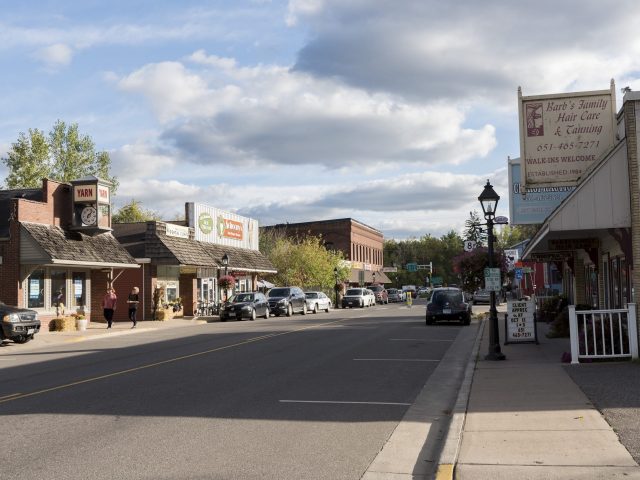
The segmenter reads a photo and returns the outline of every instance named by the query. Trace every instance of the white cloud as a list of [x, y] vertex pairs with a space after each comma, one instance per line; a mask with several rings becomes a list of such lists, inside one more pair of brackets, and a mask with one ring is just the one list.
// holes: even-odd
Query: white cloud
[[73, 52], [72, 48], [67, 45], [61, 43], [57, 43], [40, 49], [34, 53], [34, 58], [35, 58], [43, 63], [48, 70], [56, 70], [62, 67], [68, 66], [72, 62]]
[[121, 79], [118, 85], [122, 90], [143, 95], [161, 122], [167, 124], [162, 140], [170, 143], [187, 159], [195, 163], [210, 164], [319, 164], [329, 167], [395, 162], [407, 162], [416, 164], [461, 163], [473, 158], [486, 156], [496, 145], [494, 128], [489, 124], [476, 129], [464, 128], [465, 114], [463, 109], [437, 102], [426, 104], [409, 103], [388, 94], [371, 94], [330, 79], [319, 79], [302, 72], [293, 72], [278, 66], [240, 67], [231, 59], [208, 55], [198, 50], [188, 58], [199, 65], [207, 65], [208, 71], [200, 73], [189, 69], [179, 62], [166, 62], [147, 65]]

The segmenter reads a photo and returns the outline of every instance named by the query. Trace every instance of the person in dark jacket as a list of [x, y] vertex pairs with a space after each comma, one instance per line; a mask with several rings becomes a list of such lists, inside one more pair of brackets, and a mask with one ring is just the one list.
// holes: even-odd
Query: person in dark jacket
[[133, 324], [131, 328], [136, 328], [137, 324], [136, 316], [137, 314], [137, 310], [139, 302], [139, 288], [134, 286], [127, 299], [128, 307], [129, 318]]

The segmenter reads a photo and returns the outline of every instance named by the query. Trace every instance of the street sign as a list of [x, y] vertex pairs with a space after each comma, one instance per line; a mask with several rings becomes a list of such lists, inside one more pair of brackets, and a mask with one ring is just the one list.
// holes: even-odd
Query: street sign
[[407, 263], [406, 266], [406, 270], [409, 272], [415, 272], [418, 270], [418, 266], [417, 263]]
[[514, 269], [515, 275], [515, 279], [517, 280], [521, 280], [523, 277], [523, 269], [519, 267]]
[[431, 279], [431, 284], [434, 285], [441, 285], [443, 282], [443, 278], [440, 276], [432, 276]]
[[468, 252], [473, 251], [476, 247], [477, 244], [476, 241], [468, 240], [464, 242], [464, 251]]
[[499, 268], [485, 268], [484, 270], [485, 288], [486, 290], [498, 292], [501, 290], [501, 276]]
[[398, 269], [397, 267], [383, 267], [381, 271], [385, 273], [397, 273]]
[[496, 218], [495, 216], [494, 223], [497, 224], [508, 224], [508, 218], [504, 216], [497, 216]]
[[432, 263], [428, 263], [430, 264], [418, 264], [417, 267], [418, 270], [427, 270], [432, 271]]

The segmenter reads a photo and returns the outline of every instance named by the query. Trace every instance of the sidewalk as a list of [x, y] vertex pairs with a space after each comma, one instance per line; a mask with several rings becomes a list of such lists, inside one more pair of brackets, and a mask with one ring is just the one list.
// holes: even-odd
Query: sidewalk
[[202, 324], [218, 320], [217, 316], [213, 317], [190, 317], [174, 319], [163, 321], [155, 321], [151, 320], [139, 321], [135, 329], [131, 328], [131, 322], [114, 322], [111, 329], [107, 329], [106, 323], [92, 322], [89, 323], [87, 330], [83, 331], [61, 332], [54, 332], [43, 329], [35, 335], [34, 339], [23, 345], [17, 345], [10, 341], [2, 343], [0, 347], [0, 356], [4, 353], [15, 353], [17, 349], [7, 347], [12, 346], [20, 347], [21, 351], [44, 346], [78, 342], [86, 340], [133, 334], [152, 331], [155, 330], [177, 328]]
[[[615, 478], [640, 479], [640, 468], [599, 412], [571, 378], [560, 360], [562, 352], [569, 350], [569, 339], [546, 339], [546, 324], [538, 323], [540, 345], [531, 344], [509, 345], [500, 347], [508, 359], [500, 362], [483, 360], [488, 348], [489, 325], [486, 321], [468, 400], [467, 413], [462, 424], [462, 431], [452, 428], [447, 439], [448, 444], [458, 445], [455, 479], [610, 479]], [[503, 322], [499, 322], [501, 327], [500, 338], [504, 341]], [[455, 441], [461, 434], [461, 441]]]

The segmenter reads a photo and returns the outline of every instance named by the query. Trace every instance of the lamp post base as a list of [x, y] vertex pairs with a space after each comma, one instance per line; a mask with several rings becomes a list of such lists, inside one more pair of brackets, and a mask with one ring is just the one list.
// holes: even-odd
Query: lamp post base
[[484, 358], [489, 361], [495, 361], [506, 360], [506, 356], [503, 353], [499, 352], [489, 352]]

